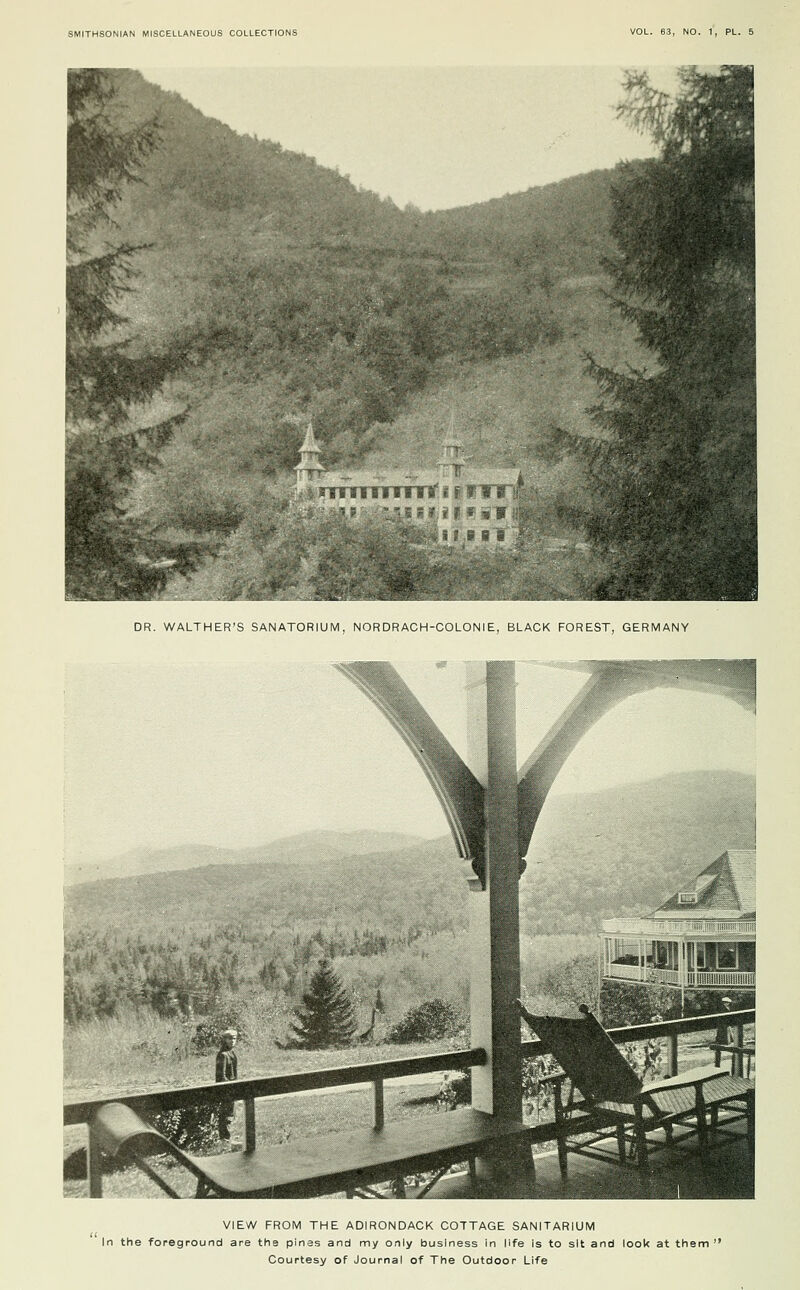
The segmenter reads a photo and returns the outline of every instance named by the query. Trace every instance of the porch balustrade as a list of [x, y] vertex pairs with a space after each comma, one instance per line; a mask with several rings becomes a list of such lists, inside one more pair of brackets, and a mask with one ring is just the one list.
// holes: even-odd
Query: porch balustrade
[[605, 966], [603, 973], [604, 979], [625, 980], [690, 987], [695, 988], [711, 987], [748, 988], [755, 988], [755, 972], [731, 970], [687, 970], [683, 980], [678, 970], [661, 968], [654, 968], [649, 964], [632, 964], [612, 963]]
[[[199, 1105], [213, 1106], [221, 1101], [242, 1101], [244, 1108], [245, 1152], [256, 1148], [256, 1101], [266, 1098], [347, 1086], [373, 1084], [373, 1127], [380, 1130], [384, 1122], [384, 1085], [387, 1080], [406, 1078], [423, 1074], [482, 1067], [487, 1063], [487, 1053], [482, 1047], [441, 1052], [371, 1063], [355, 1063], [321, 1069], [186, 1087], [173, 1087], [132, 1094], [110, 1093], [104, 1097], [65, 1103], [63, 1117], [64, 1125], [87, 1124], [95, 1111], [109, 1101], [123, 1101], [146, 1119], [158, 1112]], [[681, 1035], [707, 1033], [712, 1037], [722, 1021], [734, 1031], [736, 1047], [744, 1047], [744, 1026], [755, 1021], [755, 1009], [612, 1028], [608, 1032], [617, 1044], [660, 1038], [667, 1039], [665, 1076], [678, 1074], [678, 1042]], [[89, 1141], [89, 1195], [99, 1195], [100, 1162]], [[554, 1123], [548, 1122], [530, 1127], [530, 1141], [542, 1143], [556, 1140]], [[520, 1047], [523, 1060], [547, 1054], [546, 1045], [536, 1040], [523, 1040]], [[734, 1066], [742, 1059], [734, 1054]]]
[[626, 936], [633, 935], [648, 938], [659, 938], [662, 933], [699, 934], [716, 936], [718, 934], [740, 934], [744, 936], [754, 937], [756, 932], [756, 920], [732, 920], [683, 918], [679, 919], [661, 919], [630, 917], [620, 917], [602, 921], [602, 931], [609, 935]]
[[711, 986], [751, 988], [755, 988], [755, 972], [724, 970], [703, 970], [701, 971], [688, 971], [686, 985], [698, 987]]

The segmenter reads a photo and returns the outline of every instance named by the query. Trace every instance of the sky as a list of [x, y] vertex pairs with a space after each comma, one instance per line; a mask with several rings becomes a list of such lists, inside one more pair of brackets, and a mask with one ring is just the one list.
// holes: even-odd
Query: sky
[[[482, 201], [653, 153], [652, 143], [616, 119], [614, 108], [622, 96], [622, 71], [616, 67], [578, 67], [259, 68], [140, 68], [144, 76], [165, 89], [175, 91], [206, 114], [224, 122], [240, 133], [278, 142], [287, 150], [302, 152], [350, 177], [353, 183], [393, 199], [399, 207], [411, 202], [425, 211]], [[665, 90], [674, 88], [674, 68], [651, 69], [654, 83]]]
[[[234, 847], [252, 846], [313, 829], [376, 829], [436, 838], [448, 832], [440, 806], [411, 753], [369, 700], [330, 665], [266, 665], [73, 666], [69, 671], [66, 706], [66, 862], [107, 860], [138, 846], [161, 848], [190, 842]], [[588, 792], [680, 771], [718, 769], [754, 774], [754, 716], [719, 695], [661, 689], [626, 701], [613, 710], [580, 743], [554, 785], [553, 793]], [[518, 763], [522, 763], [586, 678], [586, 673], [517, 663]], [[398, 665], [398, 670], [462, 756], [467, 758], [463, 663]]]

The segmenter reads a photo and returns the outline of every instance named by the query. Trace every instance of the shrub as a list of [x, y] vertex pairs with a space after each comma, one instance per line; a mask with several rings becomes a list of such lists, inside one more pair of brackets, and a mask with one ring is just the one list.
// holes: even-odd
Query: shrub
[[[542, 1083], [543, 1077], [558, 1069], [558, 1064], [550, 1054], [540, 1056], [522, 1061], [523, 1104], [527, 1116], [539, 1122], [543, 1108], [551, 1105], [553, 1100], [553, 1089], [551, 1084]], [[445, 1072], [438, 1097], [439, 1104], [449, 1110], [453, 1110], [460, 1106], [468, 1106], [471, 1102], [471, 1071]]]
[[403, 1043], [418, 1042], [449, 1037], [456, 1031], [459, 1025], [459, 1017], [453, 1005], [441, 999], [437, 998], [422, 1003], [408, 1010], [404, 1016], [387, 1034], [387, 1043]]
[[219, 1139], [216, 1107], [212, 1105], [197, 1105], [160, 1112], [151, 1118], [155, 1128], [180, 1148], [192, 1151], [209, 1152], [218, 1148]]
[[240, 1040], [245, 1042], [249, 1039], [248, 1024], [243, 1006], [237, 1001], [228, 1000], [220, 1002], [209, 1015], [197, 1021], [191, 1041], [192, 1047], [197, 1054], [206, 1054], [217, 1050], [222, 1031], [229, 1028], [236, 1029]]
[[623, 981], [603, 981], [601, 993], [601, 1008], [603, 1024], [606, 1028], [625, 1025], [646, 1024], [656, 1015], [668, 1020], [680, 1017], [680, 993], [671, 988], [649, 983], [630, 984]]
[[454, 1110], [461, 1106], [468, 1106], [471, 1102], [471, 1070], [454, 1072], [450, 1071], [444, 1073], [438, 1097], [439, 1104], [448, 1110]]

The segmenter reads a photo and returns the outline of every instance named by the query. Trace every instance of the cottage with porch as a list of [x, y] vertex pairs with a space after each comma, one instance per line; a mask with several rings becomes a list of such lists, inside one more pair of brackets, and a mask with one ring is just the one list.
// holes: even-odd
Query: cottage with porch
[[614, 918], [602, 922], [602, 979], [652, 983], [686, 989], [755, 989], [755, 850], [729, 850], [722, 854], [650, 915], [637, 918]]

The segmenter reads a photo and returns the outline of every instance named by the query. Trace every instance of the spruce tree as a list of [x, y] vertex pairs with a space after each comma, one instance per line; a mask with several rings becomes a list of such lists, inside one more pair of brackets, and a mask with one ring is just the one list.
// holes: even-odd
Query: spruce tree
[[323, 959], [312, 976], [308, 990], [304, 993], [302, 1004], [296, 1009], [292, 1026], [292, 1036], [288, 1042], [287, 1047], [311, 1050], [348, 1046], [352, 1041], [357, 1027], [352, 1000], [344, 985], [328, 959]]
[[127, 185], [137, 179], [141, 165], [158, 142], [156, 123], [123, 124], [111, 76], [98, 69], [72, 69], [68, 75], [67, 189], [65, 554], [67, 597], [74, 599], [142, 599], [152, 595], [162, 583], [164, 550], [133, 518], [128, 499], [138, 471], [151, 470], [180, 416], [152, 417], [152, 401], [175, 364], [175, 355], [147, 353], [135, 345], [121, 304], [134, 285], [136, 255], [145, 248], [120, 240], [112, 214]]
[[590, 358], [589, 367], [601, 391], [601, 403], [592, 410], [599, 432], [595, 439], [571, 442], [584, 456], [594, 496], [587, 535], [606, 560], [606, 571], [594, 594], [608, 599], [750, 599], [756, 595], [755, 304], [753, 88], [752, 68], [734, 65], [710, 71], [682, 67], [674, 97], [655, 90], [646, 73], [629, 73], [618, 115], [652, 138], [659, 152], [655, 159], [622, 164], [612, 195], [612, 230], [619, 252], [609, 263], [618, 310], [634, 325], [649, 356], [642, 368], [618, 371]]

